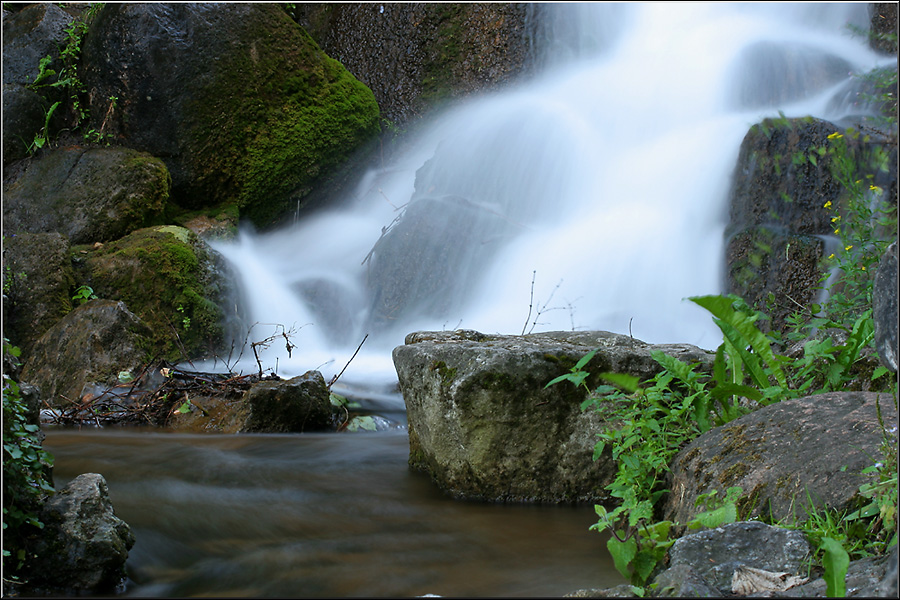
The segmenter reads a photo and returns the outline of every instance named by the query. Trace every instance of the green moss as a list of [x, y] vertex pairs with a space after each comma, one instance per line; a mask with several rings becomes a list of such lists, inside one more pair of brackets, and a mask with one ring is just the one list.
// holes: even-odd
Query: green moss
[[192, 144], [199, 172], [196, 182], [201, 192], [239, 206], [243, 214], [259, 226], [269, 225], [294, 207], [316, 182], [348, 158], [350, 153], [379, 132], [379, 108], [371, 90], [353, 77], [341, 64], [325, 55], [310, 37], [281, 11], [261, 10], [252, 12], [255, 21], [247, 27], [260, 27], [264, 37], [278, 42], [254, 45], [252, 52], [233, 54], [220, 66], [198, 102], [190, 109], [199, 124], [193, 128]]
[[[165, 226], [139, 230], [98, 250], [89, 252], [84, 266], [86, 282], [99, 297], [124, 301], [127, 307], [149, 325], [155, 335], [153, 341], [160, 355], [168, 360], [178, 360], [197, 357], [208, 343], [216, 343], [221, 337], [221, 310], [210, 298], [204, 282], [205, 276], [198, 253], [194, 234], [182, 228]], [[182, 349], [189, 354], [183, 357]]]
[[433, 361], [429, 370], [438, 372], [441, 379], [441, 385], [444, 387], [449, 387], [453, 382], [457, 373], [457, 367], [448, 367], [444, 361]]
[[746, 463], [741, 462], [733, 465], [722, 472], [720, 479], [721, 484], [726, 488], [731, 486], [738, 482], [752, 470]]
[[423, 64], [422, 97], [430, 104], [435, 105], [449, 97], [453, 90], [452, 85], [454, 78], [452, 70], [460, 61], [460, 53], [461, 19], [465, 17], [463, 10], [460, 6], [452, 4], [438, 4], [433, 6], [434, 12], [431, 18], [437, 23], [438, 32], [433, 47], [429, 49], [429, 59]]

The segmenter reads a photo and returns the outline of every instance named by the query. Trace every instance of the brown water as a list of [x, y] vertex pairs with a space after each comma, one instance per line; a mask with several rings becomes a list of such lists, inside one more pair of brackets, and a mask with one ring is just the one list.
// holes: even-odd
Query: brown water
[[595, 520], [593, 507], [500, 505], [456, 501], [442, 495], [427, 477], [407, 469], [408, 437], [403, 428], [385, 432], [284, 435], [191, 435], [130, 429], [80, 430], [49, 429], [45, 446], [55, 457], [55, 482], [58, 488], [82, 472], [96, 472], [105, 476], [117, 514], [131, 525], [137, 541], [128, 558], [131, 596], [329, 597], [489, 596], [560, 596], [580, 588], [603, 588], [623, 583], [605, 549], [606, 538], [587, 529]]

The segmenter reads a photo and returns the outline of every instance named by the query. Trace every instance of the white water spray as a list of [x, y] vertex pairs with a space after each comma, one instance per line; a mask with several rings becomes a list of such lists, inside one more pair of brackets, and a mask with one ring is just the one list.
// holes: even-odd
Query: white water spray
[[[318, 367], [327, 377], [340, 371], [364, 336], [371, 335], [344, 378], [394, 380], [390, 352], [411, 330], [467, 328], [489, 333], [599, 329], [624, 333], [649, 342], [686, 342], [713, 349], [721, 340], [708, 315], [685, 298], [721, 292], [729, 185], [742, 138], [755, 122], [779, 114], [839, 119], [850, 109], [832, 101], [854, 73], [866, 72], [879, 63], [862, 38], [851, 36], [845, 25], [867, 28], [866, 5], [809, 4], [652, 3], [552, 5], [560, 21], [545, 29], [571, 36], [550, 41], [546, 74], [529, 84], [459, 106], [430, 125], [407, 153], [385, 169], [370, 172], [360, 183], [355, 198], [340, 211], [317, 216], [284, 230], [262, 235], [244, 232], [234, 242], [215, 245], [241, 275], [249, 321], [299, 327], [292, 356], [275, 353], [265, 356], [287, 377]], [[407, 247], [401, 261], [375, 246], [412, 198], [432, 201], [426, 214], [440, 223], [439, 249]], [[373, 296], [386, 297], [395, 289], [397, 299], [379, 306]], [[372, 280], [399, 272], [398, 280]]]

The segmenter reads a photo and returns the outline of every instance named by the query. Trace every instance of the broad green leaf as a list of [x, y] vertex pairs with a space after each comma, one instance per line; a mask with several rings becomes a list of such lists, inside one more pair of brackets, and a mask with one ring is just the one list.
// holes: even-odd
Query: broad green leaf
[[377, 430], [376, 424], [374, 420], [371, 416], [357, 416], [351, 419], [346, 428], [349, 431], [354, 432], [360, 430], [373, 431]]
[[[613, 536], [607, 541], [607, 547], [613, 559], [615, 568], [625, 577], [631, 579], [631, 574], [629, 568], [637, 553], [637, 546], [633, 536], [624, 542], [621, 542]], [[617, 534], [620, 538], [625, 536], [624, 532], [618, 530]]]
[[606, 372], [600, 374], [600, 377], [616, 386], [623, 388], [627, 393], [633, 393], [639, 389], [639, 385], [640, 379], [635, 376], [627, 374]]
[[751, 380], [759, 387], [769, 387], [769, 380], [759, 360], [759, 356], [746, 350], [746, 341], [737, 329], [730, 324], [720, 319], [714, 319], [714, 322], [719, 326], [730, 345], [729, 350], [739, 356], [741, 360], [746, 367]]
[[845, 579], [849, 563], [849, 555], [840, 543], [829, 537], [822, 537], [821, 547], [824, 551], [823, 565], [824, 569], [824, 573], [823, 577], [826, 582], [826, 597], [844, 597], [846, 594], [846, 588]]
[[742, 396], [755, 401], [761, 400], [763, 396], [761, 392], [756, 388], [751, 386], [728, 383], [723, 383], [718, 385], [710, 391], [711, 396], [718, 400], [734, 396]]
[[571, 370], [575, 371], [579, 371], [584, 368], [587, 364], [594, 356], [599, 349], [594, 349], [582, 357]]
[[725, 524], [732, 523], [737, 520], [737, 509], [735, 503], [727, 503], [717, 508], [699, 513], [694, 519], [688, 522], [689, 529], [698, 529], [702, 527], [709, 528], [715, 528]]
[[[765, 361], [779, 385], [787, 387], [786, 377], [778, 364], [768, 338], [753, 324], [757, 317], [733, 310], [733, 299], [725, 296], [701, 296], [688, 298], [734, 328], [744, 339], [753, 351]], [[742, 347], [740, 343], [735, 347]]]
[[661, 557], [655, 552], [648, 549], [646, 550], [642, 549], [637, 552], [632, 562], [634, 571], [632, 579], [632, 583], [636, 583], [643, 584], [649, 578]]

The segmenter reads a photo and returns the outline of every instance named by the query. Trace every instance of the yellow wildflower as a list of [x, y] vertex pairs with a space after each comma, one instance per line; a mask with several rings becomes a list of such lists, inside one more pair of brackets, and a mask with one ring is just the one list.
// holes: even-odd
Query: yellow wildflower
[[861, 266], [861, 270], [864, 271], [866, 271], [866, 267], [865, 266]]
[[840, 234], [840, 230], [841, 229], [837, 228], [834, 231], [835, 236]]
[[827, 139], [839, 139], [843, 137], [841, 133], [837, 132], [835, 132], [827, 136]]
[[834, 217], [831, 220], [832, 223], [835, 223], [840, 220], [841, 217], [839, 215]]
[[832, 206], [832, 202], [830, 200], [826, 202], [823, 207], [827, 209], [831, 207]]
[[851, 245], [847, 245], [849, 246], [845, 246], [845, 251], [848, 251], [854, 247]]
[[834, 253], [833, 253], [828, 256], [828, 259], [834, 259], [835, 257]]

